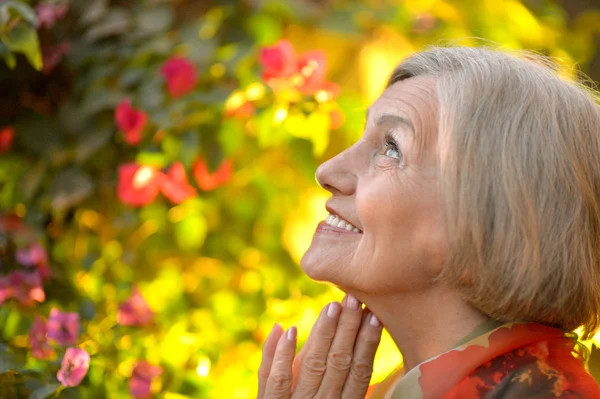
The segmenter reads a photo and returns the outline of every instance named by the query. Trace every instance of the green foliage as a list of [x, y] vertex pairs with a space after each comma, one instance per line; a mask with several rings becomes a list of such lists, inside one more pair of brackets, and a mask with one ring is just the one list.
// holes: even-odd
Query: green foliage
[[[5, 215], [0, 222], [0, 253], [3, 266], [17, 249], [38, 242], [48, 253], [51, 278], [43, 283], [46, 300], [28, 308], [11, 299], [0, 310], [0, 390], [16, 397], [126, 397], [135, 364], [143, 360], [162, 367], [163, 373], [152, 381], [152, 391], [165, 398], [245, 398], [254, 396], [262, 342], [275, 321], [299, 326], [300, 341], [305, 340], [321, 306], [340, 295], [335, 288], [310, 281], [296, 266], [319, 220], [324, 219], [326, 193], [316, 188], [314, 177], [317, 166], [361, 137], [365, 109], [379, 92], [392, 67], [407, 54], [443, 39], [475, 44], [474, 35], [513, 48], [529, 48], [561, 58], [567, 67], [577, 61], [585, 70], [594, 55], [593, 30], [586, 22], [566, 27], [564, 12], [552, 2], [538, 1], [531, 10], [516, 0], [497, 4], [477, 1], [384, 2], [372, 1], [151, 1], [70, 0], [66, 15], [60, 14], [65, 2], [48, 2], [57, 20], [40, 27], [38, 1], [0, 2], [0, 53], [8, 66], [0, 68], [2, 91], [2, 125], [15, 128], [13, 145], [0, 144], [0, 207]], [[28, 337], [35, 315], [48, 316], [52, 307], [80, 314], [81, 328], [76, 344], [92, 355], [88, 373], [77, 388], [65, 388], [56, 381], [65, 347], [55, 344], [56, 355], [46, 360], [33, 358]], [[259, 51], [284, 37], [299, 51], [322, 50], [327, 54], [327, 78], [342, 86], [340, 97], [322, 90], [306, 93], [295, 87], [279, 87], [263, 80]], [[151, 322], [132, 327], [119, 318], [119, 308], [131, 295], [136, 286], [154, 314]], [[162, 70], [173, 57], [188, 60], [197, 72], [177, 95]], [[378, 356], [375, 378], [381, 379], [400, 359], [390, 352], [391, 342], [387, 337]], [[122, 165], [134, 165], [137, 169], [123, 193]], [[128, 98], [132, 107], [123, 123], [115, 113]], [[9, 215], [17, 215], [25, 227], [10, 227]], [[174, 175], [180, 161], [184, 175]], [[9, 269], [20, 267], [12, 260]]]

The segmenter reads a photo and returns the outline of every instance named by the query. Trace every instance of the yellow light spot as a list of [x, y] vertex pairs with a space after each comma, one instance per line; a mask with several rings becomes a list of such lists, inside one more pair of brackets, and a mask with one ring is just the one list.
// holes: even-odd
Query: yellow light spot
[[286, 118], [288, 114], [288, 110], [285, 108], [279, 108], [275, 113], [273, 120], [274, 124], [279, 124], [283, 122]]
[[208, 39], [212, 38], [215, 34], [217, 29], [216, 25], [212, 23], [206, 23], [206, 24], [202, 26], [199, 30], [198, 34], [200, 39]]
[[132, 340], [130, 335], [126, 335], [117, 341], [117, 348], [123, 350], [127, 350], [131, 349], [132, 344]]
[[331, 96], [329, 92], [325, 90], [320, 90], [315, 93], [315, 100], [320, 103], [324, 103], [330, 100], [331, 98]]
[[94, 211], [90, 210], [85, 210], [81, 212], [79, 220], [82, 225], [91, 229], [94, 229], [98, 225], [100, 221], [100, 217], [98, 213]]
[[224, 76], [226, 72], [226, 68], [224, 64], [220, 63], [216, 63], [211, 66], [209, 70], [209, 73], [213, 76], [217, 78]]
[[246, 97], [241, 91], [235, 90], [229, 97], [226, 101], [225, 104], [225, 109], [229, 111], [232, 111], [237, 109], [243, 105], [246, 101]]
[[255, 101], [261, 99], [265, 94], [265, 86], [261, 83], [259, 82], [255, 82], [251, 84], [246, 88], [246, 98], [250, 101]]
[[249, 268], [253, 268], [259, 265], [259, 263], [261, 260], [261, 251], [255, 248], [249, 247], [243, 250], [240, 256], [239, 260], [242, 265]]
[[148, 185], [156, 176], [156, 170], [149, 166], [141, 166], [135, 174], [133, 180], [133, 186], [137, 189], [141, 189]]
[[201, 358], [197, 367], [196, 370], [197, 375], [203, 378], [207, 377], [210, 371], [211, 365], [210, 359], [206, 358], [208, 357], [205, 357]]
[[15, 208], [15, 212], [17, 216], [23, 218], [26, 214], [26, 208], [24, 204], [17, 204]]

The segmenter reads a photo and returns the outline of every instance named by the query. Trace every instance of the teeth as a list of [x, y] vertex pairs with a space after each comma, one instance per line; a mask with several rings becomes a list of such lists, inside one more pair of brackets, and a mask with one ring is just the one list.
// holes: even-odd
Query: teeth
[[329, 214], [326, 218], [325, 220], [326, 224], [344, 229], [348, 231], [352, 231], [357, 233], [361, 233], [361, 231], [353, 225], [342, 219], [336, 215]]

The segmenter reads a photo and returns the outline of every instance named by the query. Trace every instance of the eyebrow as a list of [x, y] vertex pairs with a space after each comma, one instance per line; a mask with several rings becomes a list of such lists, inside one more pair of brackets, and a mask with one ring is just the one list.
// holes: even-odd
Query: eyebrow
[[[377, 117], [374, 123], [376, 127], [377, 126], [398, 124], [402, 124], [406, 126], [411, 129], [414, 134], [415, 129], [410, 119], [400, 115], [396, 114], [391, 114], [387, 113], [381, 115]], [[366, 115], [368, 121], [369, 111], [367, 108]]]

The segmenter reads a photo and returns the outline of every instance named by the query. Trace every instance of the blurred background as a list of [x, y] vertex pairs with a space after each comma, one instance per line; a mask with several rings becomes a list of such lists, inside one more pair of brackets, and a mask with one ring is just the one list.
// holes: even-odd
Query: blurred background
[[[412, 0], [398, 1], [360, 0], [55, 0], [0, 0], [0, 183], [0, 391], [2, 398], [255, 398], [262, 344], [274, 322], [299, 326], [299, 341], [303, 344], [322, 306], [343, 296], [334, 286], [310, 281], [297, 266], [319, 221], [327, 215], [324, 204], [329, 194], [314, 181], [316, 167], [360, 138], [367, 106], [379, 95], [392, 69], [406, 56], [433, 44], [496, 45], [506, 49], [530, 49], [554, 58], [562, 74], [573, 77], [586, 73], [590, 87], [600, 80], [600, 6], [598, 0]], [[376, 359], [373, 382], [380, 380], [402, 361], [389, 337], [385, 335]], [[591, 340], [591, 371], [600, 379], [600, 356]]]

